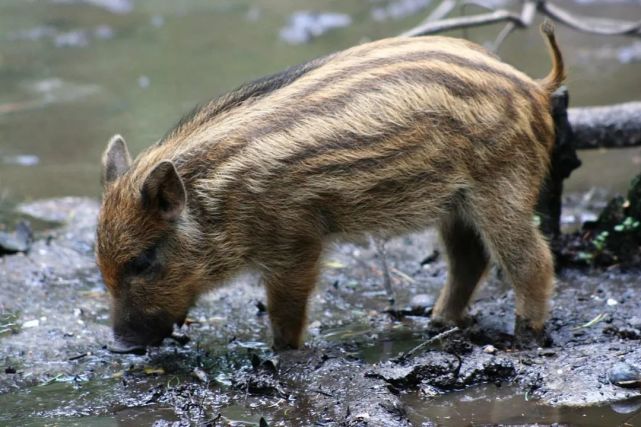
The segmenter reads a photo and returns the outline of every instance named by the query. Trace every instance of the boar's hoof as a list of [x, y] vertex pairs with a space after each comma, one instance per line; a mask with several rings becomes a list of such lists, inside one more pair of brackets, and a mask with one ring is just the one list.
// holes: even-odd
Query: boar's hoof
[[457, 326], [461, 329], [466, 329], [470, 327], [475, 323], [473, 317], [466, 315], [462, 316], [457, 319], [450, 319], [443, 316], [438, 315], [431, 318], [430, 327], [438, 329], [444, 329], [453, 327]]
[[529, 321], [517, 315], [515, 326], [514, 337], [514, 347], [518, 349], [530, 349], [538, 347], [549, 347], [553, 345], [553, 342], [551, 338], [544, 328], [537, 330], [531, 327]]
[[273, 350], [279, 352], [281, 351], [296, 350], [300, 348], [300, 345], [289, 342], [285, 342], [278, 340], [274, 340], [272, 347]]
[[115, 342], [113, 345], [107, 347], [110, 352], [118, 354], [131, 354], [142, 355], [146, 354], [146, 346], [128, 345], [129, 344]]

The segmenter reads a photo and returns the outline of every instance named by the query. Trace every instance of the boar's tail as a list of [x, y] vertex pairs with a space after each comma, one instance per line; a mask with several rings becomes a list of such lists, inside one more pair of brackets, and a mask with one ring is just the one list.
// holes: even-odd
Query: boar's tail
[[552, 93], [562, 84], [566, 77], [563, 59], [559, 48], [557, 44], [554, 32], [554, 25], [547, 19], [545, 19], [540, 28], [541, 31], [545, 36], [547, 40], [552, 59], [552, 69], [548, 75], [539, 81], [541, 85], [548, 93]]

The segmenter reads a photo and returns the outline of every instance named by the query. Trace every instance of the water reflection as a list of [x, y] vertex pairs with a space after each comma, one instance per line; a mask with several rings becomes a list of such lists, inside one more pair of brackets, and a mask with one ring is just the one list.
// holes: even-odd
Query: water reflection
[[[297, 10], [306, 11], [302, 35], [323, 33], [306, 44], [294, 45], [283, 42], [279, 35], [294, 12], [291, 3], [284, 0], [176, 1], [135, 2], [128, 0], [53, 0], [37, 2], [9, 0], [0, 3], [0, 157], [5, 158], [27, 154], [38, 158], [39, 162], [28, 168], [4, 161], [0, 170], [0, 184], [13, 200], [68, 195], [99, 195], [98, 160], [108, 138], [116, 132], [124, 134], [135, 154], [157, 139], [193, 106], [246, 81], [363, 41], [394, 35], [418, 23], [437, 2], [416, 1], [304, 0], [296, 3]], [[608, 55], [598, 54], [589, 61], [581, 60], [581, 53], [606, 49], [615, 53], [631, 47], [630, 38], [589, 36], [560, 27], [558, 33], [571, 72], [569, 82], [573, 104], [604, 104], [635, 99], [641, 96], [641, 63], [622, 64]], [[507, 61], [535, 76], [545, 75], [549, 66], [546, 50], [538, 32], [534, 30], [512, 35], [502, 48], [501, 55]], [[586, 14], [641, 20], [641, 11], [634, 2], [620, 2], [604, 4], [565, 5]], [[470, 30], [469, 38], [481, 42], [493, 39], [499, 27], [489, 28]], [[617, 171], [630, 176], [639, 168], [628, 160], [615, 156], [613, 162], [620, 162]], [[599, 184], [609, 185], [608, 177], [599, 172]], [[612, 186], [620, 189], [624, 185], [617, 180]]]
[[402, 400], [408, 406], [408, 414], [415, 426], [427, 421], [435, 422], [440, 426], [458, 427], [464, 425], [530, 425], [534, 423], [546, 425], [556, 424], [578, 426], [594, 426], [637, 425], [641, 420], [641, 399], [637, 398], [632, 400], [598, 407], [575, 408], [571, 407], [554, 407], [540, 404], [526, 395], [517, 388], [506, 385], [499, 387], [492, 385], [483, 385], [458, 392], [425, 400], [416, 393], [403, 396]]

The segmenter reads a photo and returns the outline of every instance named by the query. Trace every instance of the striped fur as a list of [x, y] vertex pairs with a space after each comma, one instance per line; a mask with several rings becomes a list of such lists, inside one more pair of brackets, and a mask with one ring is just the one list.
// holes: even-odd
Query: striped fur
[[[300, 345], [308, 297], [318, 276], [318, 259], [327, 240], [371, 233], [390, 236], [419, 229], [434, 224], [440, 227], [450, 264], [449, 279], [435, 309], [435, 315], [449, 321], [459, 321], [491, 258], [501, 264], [516, 288], [518, 317], [537, 331], [542, 328], [552, 287], [552, 261], [546, 244], [531, 222], [539, 188], [547, 170], [554, 132], [550, 109], [550, 93], [560, 85], [564, 75], [561, 58], [551, 31], [546, 30], [555, 62], [551, 74], [538, 83], [469, 41], [443, 37], [392, 38], [365, 44], [311, 62], [244, 86], [195, 110], [167, 133], [163, 140], [140, 154], [124, 173], [106, 182], [98, 230], [97, 257], [105, 282], [113, 295], [116, 335], [126, 341], [147, 344], [162, 338], [171, 323], [180, 321], [199, 295], [249, 267], [263, 273], [276, 347]], [[121, 170], [109, 159], [129, 159], [121, 144], [108, 148], [103, 162], [105, 170]], [[162, 333], [154, 332], [154, 322], [163, 323]], [[135, 269], [148, 264], [153, 266], [141, 273]]]

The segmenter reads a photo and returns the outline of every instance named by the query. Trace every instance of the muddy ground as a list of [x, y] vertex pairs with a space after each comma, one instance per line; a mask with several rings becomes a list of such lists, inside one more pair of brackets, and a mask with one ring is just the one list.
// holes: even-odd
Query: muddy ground
[[[523, 409], [518, 423], [555, 422], [589, 425], [641, 424], [641, 389], [616, 386], [609, 380], [618, 362], [641, 368], [641, 276], [638, 271], [605, 271], [571, 270], [560, 273], [549, 328], [552, 346], [522, 351], [513, 351], [513, 294], [495, 271], [471, 307], [472, 326], [453, 332], [430, 325], [429, 308], [445, 280], [446, 268], [433, 230], [388, 242], [388, 257], [396, 298], [396, 310], [390, 313], [377, 252], [367, 246], [341, 245], [328, 253], [321, 282], [312, 304], [309, 332], [304, 350], [274, 354], [269, 348], [268, 320], [264, 312], [264, 294], [255, 276], [240, 277], [234, 284], [203, 298], [190, 315], [191, 323], [180, 331], [192, 339], [184, 347], [171, 340], [141, 356], [110, 354], [106, 348], [111, 340], [108, 299], [92, 256], [97, 202], [86, 199], [66, 198], [18, 206], [19, 214], [38, 224], [35, 243], [28, 254], [6, 255], [0, 258], [0, 425], [255, 425], [430, 425], [465, 425], [471, 422], [510, 423], [510, 419], [490, 414], [496, 402], [517, 398]], [[485, 419], [444, 409], [466, 399], [487, 407]], [[446, 336], [404, 357], [399, 356], [445, 331]], [[620, 408], [614, 412], [576, 411], [567, 407]], [[543, 416], [538, 408], [547, 408], [554, 413]], [[478, 384], [469, 395], [459, 391]], [[571, 414], [579, 418], [564, 418], [557, 414]]]

